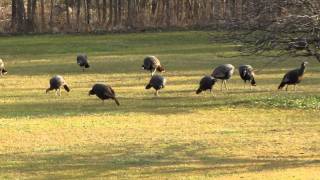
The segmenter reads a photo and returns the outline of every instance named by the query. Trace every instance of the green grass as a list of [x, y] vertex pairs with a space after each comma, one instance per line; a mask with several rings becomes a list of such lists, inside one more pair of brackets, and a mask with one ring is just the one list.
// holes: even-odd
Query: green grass
[[[0, 179], [103, 179], [107, 178], [194, 179], [210, 179], [214, 178], [229, 179], [317, 179], [320, 168], [320, 123], [319, 119], [320, 97], [320, 65], [315, 59], [288, 58], [269, 64], [274, 59], [267, 57], [233, 57], [236, 53], [237, 44], [214, 44], [209, 41], [209, 32], [195, 32], [177, 32], [130, 34], [89, 35], [83, 36], [57, 35], [8, 37], [0, 37], [0, 57], [5, 60], [9, 74], [0, 80]], [[210, 73], [215, 66], [224, 63], [239, 64], [252, 64], [257, 70], [257, 86], [252, 91], [244, 88], [237, 71], [229, 82], [230, 91], [220, 91], [220, 82], [215, 86], [213, 95], [208, 92], [196, 95], [195, 91], [202, 76]], [[153, 97], [153, 91], [143, 89], [149, 79], [149, 73], [140, 69], [143, 58], [147, 55], [157, 55], [166, 69], [167, 87], [160, 92], [160, 97]], [[310, 61], [304, 81], [298, 86], [298, 91], [277, 91], [276, 89], [284, 73], [290, 69], [298, 67], [303, 60]], [[108, 83], [114, 88], [121, 104], [118, 108], [113, 101], [108, 101], [103, 105], [95, 96], [88, 97], [88, 92], [93, 84], [98, 82]], [[63, 92], [61, 97], [54, 96], [54, 92], [45, 94], [49, 78], [56, 74], [61, 74], [70, 85], [72, 91], [68, 94]], [[83, 73], [75, 62], [76, 53], [87, 52], [92, 68]]]

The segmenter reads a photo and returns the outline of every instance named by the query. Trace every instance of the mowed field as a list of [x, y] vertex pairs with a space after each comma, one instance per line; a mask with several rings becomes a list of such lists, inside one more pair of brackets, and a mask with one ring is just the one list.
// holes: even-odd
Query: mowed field
[[[269, 57], [249, 56], [237, 56], [236, 44], [216, 44], [209, 42], [209, 34], [218, 32], [192, 32], [174, 32], [131, 34], [85, 35], [52, 35], [9, 37], [0, 37], [0, 57], [5, 61], [9, 74], [0, 79], [0, 179], [101, 179], [114, 178], [131, 179], [135, 178], [168, 179], [318, 179], [320, 170], [320, 63], [314, 59], [292, 58], [281, 58], [279, 62], [268, 63], [275, 59]], [[214, 93], [205, 92], [198, 95], [194, 94], [200, 79], [205, 75], [211, 74], [213, 68], [223, 63], [231, 63], [237, 67], [241, 64], [252, 64], [257, 70], [257, 87], [245, 89], [237, 71], [229, 82], [230, 91], [220, 91], [220, 81], [214, 87]], [[154, 90], [144, 90], [150, 76], [149, 72], [140, 70], [145, 55], [157, 55], [166, 69], [167, 86], [161, 91], [159, 97], [153, 97]], [[278, 91], [277, 87], [286, 71], [300, 66], [303, 60], [310, 61], [305, 76], [297, 91]], [[121, 106], [117, 107], [114, 101], [107, 101], [103, 104], [96, 96], [88, 96], [89, 89], [98, 81], [111, 85], [117, 93]], [[70, 94], [63, 91], [61, 97], [55, 96], [55, 92], [45, 93], [50, 77], [57, 74], [62, 75], [71, 87]], [[83, 73], [76, 63], [76, 55], [83, 52], [88, 54], [91, 68]]]

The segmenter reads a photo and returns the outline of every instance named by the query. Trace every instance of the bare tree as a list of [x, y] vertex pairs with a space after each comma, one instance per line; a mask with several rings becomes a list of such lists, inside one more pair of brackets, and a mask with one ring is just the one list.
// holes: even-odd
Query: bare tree
[[97, 21], [99, 25], [101, 22], [101, 13], [100, 0], [96, 0], [95, 2], [95, 6], [97, 14]]
[[67, 25], [69, 28], [70, 24], [70, 19], [69, 6], [69, 0], [65, 0], [65, 4], [66, 10], [65, 8], [66, 14]]
[[134, 10], [133, 5], [133, 0], [128, 0], [128, 20], [127, 24], [129, 27], [133, 27], [133, 8]]
[[107, 0], [103, 0], [102, 11], [102, 23], [105, 23], [107, 18]]
[[79, 33], [80, 29], [80, 20], [81, 6], [81, 1], [79, 0], [77, 2], [76, 0], [76, 5], [77, 9], [76, 7], [77, 11], [76, 16], [77, 30]]
[[113, 0], [109, 0], [109, 24], [108, 22], [109, 26], [111, 26], [113, 25]]
[[44, 31], [46, 26], [45, 23], [45, 7], [44, 0], [40, 0], [40, 7], [41, 11], [40, 9], [41, 23], [41, 32], [43, 32]]
[[91, 0], [85, 0], [86, 2], [86, 9], [85, 7], [86, 11], [86, 20], [87, 28], [89, 29], [90, 28], [91, 16]]
[[117, 14], [118, 18], [116, 19], [118, 19], [118, 23], [121, 24], [122, 22], [122, 0], [117, 0], [118, 2], [118, 16]]
[[24, 1], [22, 0], [18, 0], [16, 1], [17, 9], [17, 31], [19, 32], [23, 32], [24, 30], [24, 26], [25, 14]]
[[52, 31], [53, 27], [53, 23], [54, 19], [52, 18], [54, 18], [53, 14], [54, 0], [50, 0], [50, 19], [49, 17], [50, 21], [49, 19], [50, 30]]
[[11, 1], [12, 3], [12, 8], [11, 12], [12, 10], [11, 19], [11, 25], [12, 31], [15, 31], [16, 30], [17, 18], [17, 0], [13, 0]]
[[[34, 32], [38, 30], [44, 31], [47, 25], [45, 20], [48, 15], [50, 17], [48, 22], [51, 30], [64, 32], [67, 26], [67, 30], [72, 32], [91, 31], [102, 27], [106, 30], [111, 30], [115, 27], [123, 29], [134, 27], [137, 29], [144, 29], [148, 27], [159, 28], [183, 27], [183, 28], [196, 26], [201, 27], [208, 27], [208, 26], [231, 29], [239, 28], [244, 29], [262, 29], [266, 27], [265, 25], [274, 22], [279, 22], [279, 19], [292, 15], [306, 15], [319, 14], [320, 5], [320, 1], [316, 0], [287, 0], [283, 1], [275, 0], [93, 0], [52, 0], [48, 1], [42, 0], [4, 0], [12, 3], [11, 12], [11, 17], [7, 17], [7, 19], [11, 18], [11, 27], [12, 31], [25, 31]], [[73, 19], [73, 8], [77, 10]], [[39, 8], [37, 8], [37, 2], [41, 2]], [[23, 9], [27, 6], [27, 12]]]
[[166, 15], [166, 24], [169, 28], [171, 24], [170, 17], [170, 0], [165, 0]]
[[[231, 39], [242, 44], [241, 48], [239, 50], [244, 54], [267, 54], [272, 52], [273, 56], [281, 56], [285, 55], [296, 56], [304, 56], [315, 57], [320, 63], [320, 56], [319, 52], [320, 44], [320, 11], [319, 13], [320, 3], [316, 4], [313, 0], [287, 0], [285, 3], [281, 1], [272, 0], [268, 3], [255, 4], [254, 12], [249, 10], [252, 4], [246, 4], [247, 15], [254, 24], [243, 23], [235, 27], [250, 28], [245, 31], [232, 31], [225, 38], [220, 38], [212, 35], [211, 39], [215, 41]], [[276, 17], [271, 20], [270, 15]]]
[[118, 24], [118, 17], [119, 19], [118, 12], [118, 8], [119, 10], [118, 5], [119, 5], [118, 1], [120, 0], [115, 0], [114, 7], [114, 24], [112, 25], [117, 26]]

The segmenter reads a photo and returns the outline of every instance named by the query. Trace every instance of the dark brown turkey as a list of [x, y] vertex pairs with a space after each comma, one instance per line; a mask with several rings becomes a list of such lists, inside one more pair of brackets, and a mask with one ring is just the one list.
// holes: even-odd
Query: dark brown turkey
[[62, 76], [58, 75], [56, 75], [52, 77], [49, 82], [50, 86], [50, 87], [46, 89], [46, 93], [47, 93], [52, 90], [55, 90], [56, 91], [56, 95], [61, 96], [61, 87], [63, 87], [68, 93], [70, 90], [70, 89], [66, 82], [65, 81]]
[[91, 95], [95, 95], [99, 98], [104, 102], [104, 100], [111, 99], [113, 99], [118, 106], [120, 105], [120, 104], [117, 98], [116, 97], [115, 91], [110, 87], [112, 86], [101, 84], [95, 84], [89, 92], [89, 96]]
[[147, 56], [144, 60], [144, 62], [142, 66], [142, 69], [147, 70], [149, 70], [151, 72], [151, 76], [153, 76], [156, 71], [160, 72], [164, 72], [165, 70], [163, 66], [161, 64], [158, 58], [154, 56]]

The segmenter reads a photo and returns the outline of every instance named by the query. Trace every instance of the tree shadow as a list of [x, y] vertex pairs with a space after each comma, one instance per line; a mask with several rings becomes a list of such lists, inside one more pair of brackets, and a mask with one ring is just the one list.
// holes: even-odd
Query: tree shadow
[[[92, 114], [109, 114], [114, 115], [119, 114], [142, 113], [153, 115], [158, 115], [185, 114], [192, 113], [200, 109], [204, 110], [217, 108], [251, 107], [264, 109], [270, 107], [275, 108], [274, 103], [278, 106], [285, 107], [287, 101], [306, 98], [304, 97], [308, 97], [300, 93], [293, 97], [289, 97], [285, 96], [282, 98], [277, 97], [273, 91], [257, 90], [242, 90], [220, 91], [214, 90], [212, 94], [208, 91], [199, 94], [195, 94], [195, 89], [185, 89], [177, 90], [165, 89], [158, 98], [153, 95], [154, 91], [148, 91], [141, 94], [133, 95], [122, 94], [125, 96], [118, 96], [121, 105], [117, 107], [113, 100], [108, 100], [103, 102], [94, 96], [89, 97], [85, 91], [83, 95], [79, 94], [64, 94], [60, 97], [55, 96], [54, 93], [46, 94], [42, 93], [38, 93], [18, 95], [11, 95], [3, 96], [3, 103], [0, 104], [1, 114], [2, 117], [24, 117], [29, 116], [33, 117], [54, 116], [72, 116]], [[13, 99], [15, 103], [5, 103], [7, 99]], [[293, 104], [291, 108], [301, 108], [297, 105]], [[37, 99], [36, 103], [33, 99]]]
[[169, 102], [177, 100], [181, 102], [183, 98], [175, 97], [153, 97], [153, 96], [146, 98], [127, 98], [123, 97], [119, 99], [121, 106], [116, 106], [113, 100], [108, 100], [104, 102], [95, 97], [83, 99], [78, 102], [74, 100], [58, 99], [61, 97], [54, 97], [48, 100], [41, 102], [31, 102], [33, 103], [21, 102], [23, 103], [18, 102], [14, 104], [0, 104], [1, 114], [2, 118], [9, 117], [25, 117], [29, 116], [33, 117], [60, 116], [64, 116], [68, 115], [71, 116], [75, 115], [96, 114], [127, 114], [132, 112], [163, 115], [168, 114], [174, 114], [187, 113], [191, 112], [191, 109], [184, 109], [179, 107], [179, 104], [173, 104]]
[[292, 168], [305, 167], [314, 165], [319, 166], [320, 162], [319, 156], [288, 156], [276, 157], [244, 158], [233, 156], [224, 156], [205, 153], [214, 148], [197, 142], [183, 144], [175, 142], [166, 142], [166, 145], [155, 145], [148, 148], [141, 144], [111, 145], [96, 145], [82, 148], [81, 151], [71, 152], [49, 151], [30, 154], [24, 153], [6, 154], [0, 155], [0, 159], [2, 163], [2, 167], [0, 170], [0, 174], [22, 174], [32, 178], [42, 179], [53, 178], [81, 179], [86, 178], [105, 178], [128, 177], [143, 177], [147, 178], [156, 177], [165, 177], [168, 175], [181, 175], [195, 173], [200, 173], [204, 175], [211, 172], [218, 176], [241, 173], [266, 171], [273, 170], [280, 170]]

